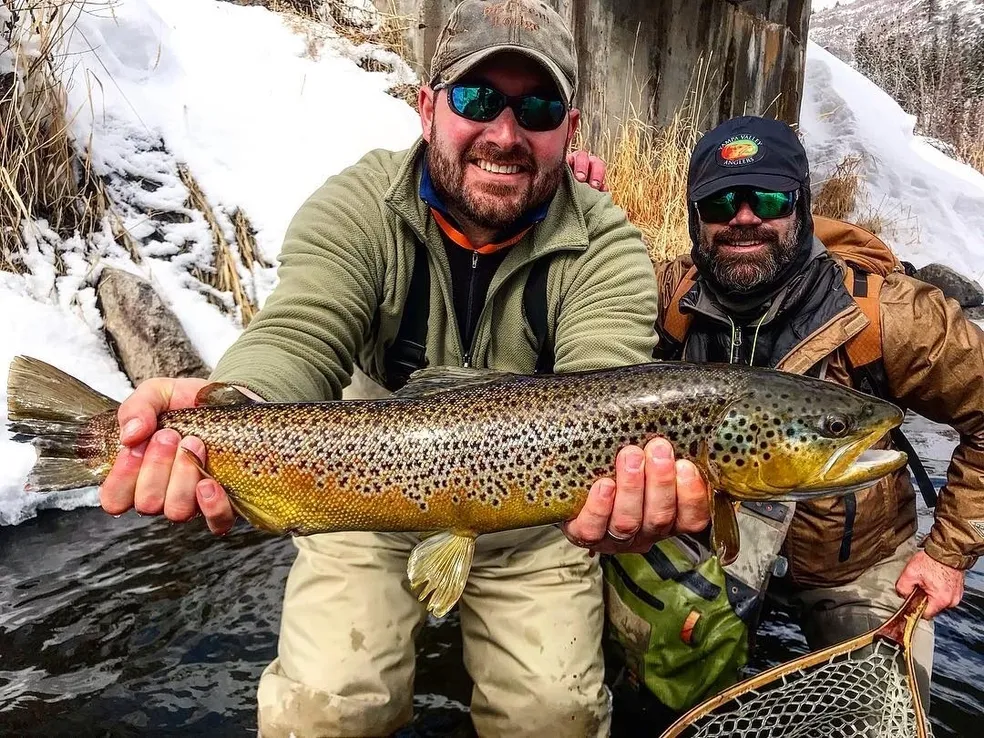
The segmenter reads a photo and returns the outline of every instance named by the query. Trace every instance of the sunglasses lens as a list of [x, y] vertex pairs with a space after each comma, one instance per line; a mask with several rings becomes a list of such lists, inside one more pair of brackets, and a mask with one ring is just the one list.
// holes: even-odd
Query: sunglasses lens
[[709, 223], [718, 223], [730, 221], [736, 215], [738, 207], [738, 199], [735, 191], [726, 191], [696, 202], [697, 211], [702, 221]]
[[505, 108], [505, 99], [503, 95], [493, 88], [482, 85], [455, 85], [449, 89], [449, 101], [455, 112], [468, 119], [479, 122], [486, 122], [494, 119]]
[[532, 131], [544, 131], [556, 129], [566, 117], [566, 106], [562, 101], [547, 99], [531, 95], [522, 97], [517, 114], [517, 119], [521, 126]]
[[793, 211], [795, 203], [795, 192], [754, 191], [751, 198], [753, 203], [752, 207], [753, 211], [759, 218], [770, 219], [785, 217]]
[[795, 208], [796, 192], [784, 192], [736, 189], [722, 192], [697, 202], [696, 207], [701, 220], [707, 223], [726, 223], [735, 217], [743, 202], [748, 202], [754, 214], [761, 219], [774, 219], [790, 215]]

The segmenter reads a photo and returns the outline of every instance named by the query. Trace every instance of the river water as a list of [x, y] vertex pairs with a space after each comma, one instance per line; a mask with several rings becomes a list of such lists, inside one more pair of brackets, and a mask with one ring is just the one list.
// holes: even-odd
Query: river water
[[[243, 736], [255, 734], [255, 688], [260, 671], [275, 655], [281, 593], [294, 551], [292, 543], [241, 527], [219, 540], [207, 534], [201, 521], [181, 526], [132, 514], [115, 519], [93, 508], [69, 512], [45, 511], [28, 523], [0, 528], [0, 736]], [[959, 608], [938, 618], [931, 714], [937, 738], [980, 735], [984, 706], [984, 564], [968, 576], [966, 597]], [[408, 736], [466, 735], [470, 684], [461, 664], [461, 649], [454, 613], [443, 622], [431, 622], [419, 638], [415, 723]], [[780, 619], [764, 625], [754, 666], [764, 667], [805, 652], [805, 644], [791, 625]], [[909, 424], [910, 436], [935, 477], [942, 476], [956, 437], [950, 430], [919, 421]], [[614, 735], [654, 735], [634, 720], [635, 728], [620, 727]], [[932, 518], [923, 510], [920, 528], [927, 531]]]

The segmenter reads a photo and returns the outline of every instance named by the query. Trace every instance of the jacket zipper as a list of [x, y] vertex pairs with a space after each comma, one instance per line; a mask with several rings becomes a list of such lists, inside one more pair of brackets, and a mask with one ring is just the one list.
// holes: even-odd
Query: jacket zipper
[[[479, 258], [479, 251], [473, 251], [466, 312], [465, 330], [467, 330], [471, 328], [475, 280]], [[470, 338], [469, 345], [467, 349], [462, 342], [463, 362], [463, 368], [470, 368], [477, 330], [477, 325], [476, 329]]]

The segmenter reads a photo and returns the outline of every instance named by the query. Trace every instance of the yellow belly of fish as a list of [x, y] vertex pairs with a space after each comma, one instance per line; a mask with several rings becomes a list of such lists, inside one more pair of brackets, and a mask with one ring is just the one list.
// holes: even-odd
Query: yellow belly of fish
[[510, 489], [506, 493], [494, 494], [482, 489], [453, 488], [414, 490], [383, 482], [374, 487], [360, 487], [358, 480], [343, 486], [335, 474], [318, 477], [291, 464], [279, 466], [276, 472], [258, 475], [243, 468], [232, 455], [212, 454], [209, 466], [211, 474], [228, 492], [236, 510], [254, 526], [277, 533], [309, 534], [348, 531], [408, 532], [450, 530], [479, 534], [556, 523], [575, 517], [583, 504], [587, 491], [560, 501], [547, 490]]

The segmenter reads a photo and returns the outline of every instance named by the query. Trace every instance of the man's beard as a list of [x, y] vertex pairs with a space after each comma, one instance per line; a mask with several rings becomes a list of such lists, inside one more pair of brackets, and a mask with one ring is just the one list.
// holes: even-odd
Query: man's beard
[[[433, 185], [444, 203], [455, 216], [481, 228], [499, 231], [508, 228], [524, 214], [548, 201], [559, 186], [563, 172], [562, 167], [564, 163], [562, 159], [549, 169], [541, 169], [530, 152], [519, 147], [507, 150], [490, 143], [479, 144], [472, 147], [458, 158], [442, 144], [435, 125], [427, 150], [428, 164]], [[463, 184], [468, 163], [479, 159], [503, 166], [519, 165], [528, 178], [524, 186], [488, 184], [469, 188]]]
[[[738, 293], [750, 293], [772, 284], [783, 271], [796, 257], [800, 249], [799, 240], [802, 220], [797, 216], [786, 234], [782, 236], [774, 229], [766, 225], [744, 228], [739, 227], [729, 228], [719, 232], [711, 242], [708, 238], [705, 229], [700, 229], [697, 248], [694, 253], [694, 263], [702, 274], [710, 275], [715, 282], [729, 292]], [[737, 242], [762, 242], [766, 248], [747, 254], [738, 252], [724, 253], [719, 247]]]

